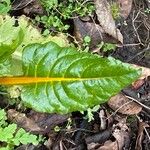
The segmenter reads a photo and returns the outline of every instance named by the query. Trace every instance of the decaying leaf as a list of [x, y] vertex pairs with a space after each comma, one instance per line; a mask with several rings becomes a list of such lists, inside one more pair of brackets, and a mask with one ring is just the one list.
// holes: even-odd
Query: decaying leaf
[[104, 109], [100, 110], [99, 114], [100, 122], [100, 130], [105, 130], [107, 126], [107, 122], [104, 110], [102, 110]]
[[100, 145], [99, 143], [89, 143], [91, 144], [87, 144], [87, 150], [97, 150]]
[[117, 141], [111, 142], [113, 141], [109, 140], [105, 142], [103, 146], [102, 146], [95, 150], [120, 150], [118, 149], [118, 145]]
[[116, 28], [114, 19], [113, 18], [110, 10], [110, 6], [108, 2], [106, 1], [108, 0], [95, 0], [96, 12], [98, 19], [99, 23], [104, 31], [111, 36], [117, 40], [118, 40], [119, 43], [123, 43], [123, 37], [119, 30]]
[[24, 128], [27, 131], [37, 134], [44, 134], [49, 133], [51, 129], [55, 126], [66, 121], [68, 117], [69, 116], [65, 116], [53, 114], [44, 114], [32, 111], [29, 115], [28, 113], [29, 116], [27, 116], [23, 113], [17, 112], [17, 111], [13, 109], [10, 109], [7, 111], [8, 119], [11, 121], [15, 123], [20, 127]]
[[128, 17], [131, 11], [132, 5], [133, 0], [117, 0], [120, 6], [120, 15], [125, 19]]
[[111, 98], [108, 102], [109, 107], [113, 109], [113, 110], [118, 112], [124, 114], [130, 115], [137, 114], [142, 110], [142, 107], [138, 104], [130, 100], [122, 94], [119, 94]]
[[114, 125], [113, 129], [114, 127], [112, 135], [114, 136], [117, 142], [117, 144], [118, 150], [122, 150], [124, 147], [124, 149], [128, 149], [129, 147], [130, 140], [130, 136], [129, 133], [130, 135], [130, 130], [129, 129], [124, 121], [120, 122], [115, 125]]
[[111, 134], [111, 131], [110, 130], [107, 130], [103, 131], [99, 133], [97, 133], [93, 135], [86, 137], [85, 140], [87, 144], [95, 143], [99, 143], [102, 144], [103, 143], [110, 138]]
[[29, 114], [28, 113], [28, 118], [35, 121], [36, 124], [42, 128], [44, 128], [46, 131], [47, 132], [51, 131], [49, 130], [52, 129], [57, 125], [64, 123], [68, 119], [69, 115], [64, 115], [54, 114], [42, 113], [36, 112], [32, 110], [31, 110]]
[[133, 89], [137, 90], [139, 88], [145, 83], [145, 80], [144, 79], [140, 79], [138, 80], [133, 83], [132, 84]]
[[[121, 120], [121, 121], [113, 126], [112, 130], [112, 134], [115, 139], [115, 141], [113, 141], [109, 140], [110, 134], [109, 132], [109, 135], [106, 139], [105, 137], [107, 134], [106, 135], [104, 134], [99, 133], [93, 136], [89, 137], [85, 139], [88, 146], [88, 150], [122, 150], [124, 147], [124, 149], [128, 149], [129, 148], [130, 140], [130, 134], [129, 136], [130, 131], [125, 122], [123, 121], [125, 120]], [[106, 131], [102, 132], [102, 133], [106, 133], [110, 130], [104, 130]]]
[[92, 49], [93, 49], [97, 47], [97, 45], [101, 43], [102, 41], [107, 42], [115, 43], [116, 41], [107, 34], [105, 32], [100, 25], [90, 21], [83, 21], [83, 20], [79, 18], [75, 18], [74, 21], [74, 34], [76, 38], [79, 42], [80, 43], [82, 43], [85, 36], [89, 36], [91, 39], [90, 45], [89, 45], [91, 50]]
[[102, 34], [104, 34], [104, 31], [99, 25], [95, 24], [92, 22], [83, 21], [79, 18], [75, 18], [74, 21], [74, 34], [77, 40], [81, 43], [82, 43], [85, 36], [89, 36], [91, 38], [90, 47], [94, 47], [95, 46], [99, 43], [101, 42], [102, 38]]
[[142, 150], [142, 141], [144, 137], [144, 129], [145, 127], [149, 127], [149, 125], [147, 123], [143, 122], [139, 122], [138, 135], [136, 140], [136, 144], [135, 149], [138, 150]]
[[23, 128], [27, 131], [34, 133], [43, 133], [44, 131], [44, 129], [39, 127], [34, 121], [26, 117], [27, 116], [23, 113], [17, 112], [17, 111], [13, 109], [9, 109], [7, 112], [8, 120], [10, 120], [18, 125], [18, 126]]

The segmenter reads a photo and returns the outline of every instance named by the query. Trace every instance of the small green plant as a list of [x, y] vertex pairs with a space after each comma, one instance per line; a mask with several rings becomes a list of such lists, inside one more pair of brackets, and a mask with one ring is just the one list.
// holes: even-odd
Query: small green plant
[[11, 4], [10, 0], [0, 0], [0, 14], [4, 14], [3, 15], [8, 13], [6, 12], [9, 12], [11, 8]]
[[118, 3], [114, 2], [112, 2], [110, 6], [111, 12], [112, 15], [115, 20], [119, 19], [120, 17], [120, 8]]
[[45, 10], [46, 10], [47, 14], [47, 15], [40, 16], [36, 16], [35, 20], [38, 25], [39, 23], [43, 24], [46, 31], [44, 31], [44, 35], [45, 35], [49, 34], [48, 30], [54, 31], [54, 30], [62, 32], [63, 31], [67, 31], [70, 26], [66, 23], [66, 20], [74, 18], [76, 16], [81, 16], [90, 15], [94, 10], [94, 4], [90, 2], [86, 2], [83, 0], [78, 1], [74, 0], [65, 1], [61, 0], [62, 1], [54, 0], [40, 0], [41, 3]]
[[108, 43], [101, 42], [98, 46], [98, 48], [102, 50], [104, 52], [111, 51], [116, 49], [116, 44]]
[[85, 48], [83, 48], [85, 52], [88, 52], [89, 50], [89, 46], [91, 41], [91, 37], [89, 36], [85, 36], [83, 40], [83, 47]]
[[[67, 123], [65, 127], [66, 130], [70, 130], [72, 126], [72, 120], [73, 119], [69, 118], [67, 119]], [[56, 126], [54, 128], [55, 133], [56, 132], [58, 132], [62, 130], [62, 127]]]
[[23, 129], [22, 128], [18, 129], [17, 130], [17, 125], [13, 123], [14, 124], [8, 124], [6, 120], [7, 120], [6, 113], [4, 110], [5, 109], [0, 109], [0, 139], [1, 145], [0, 150], [2, 149], [3, 150], [10, 150], [14, 149], [15, 146], [19, 146], [21, 144], [28, 144], [33, 143], [31, 144], [36, 145], [40, 142], [40, 138], [38, 139], [39, 138], [35, 135], [31, 134], [27, 132]]
[[100, 107], [100, 105], [97, 105], [92, 108], [88, 108], [87, 110], [87, 114], [84, 118], [88, 120], [88, 122], [92, 122], [90, 121], [94, 120], [94, 117], [93, 113], [98, 111], [98, 110]]
[[150, 14], [150, 8], [147, 8], [145, 11], [145, 13]]

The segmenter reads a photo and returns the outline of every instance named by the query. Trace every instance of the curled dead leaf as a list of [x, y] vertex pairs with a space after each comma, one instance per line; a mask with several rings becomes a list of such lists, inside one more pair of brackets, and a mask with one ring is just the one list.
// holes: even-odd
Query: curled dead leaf
[[108, 4], [107, 0], [95, 0], [95, 2], [96, 12], [99, 23], [104, 31], [111, 36], [117, 40], [119, 41], [117, 42], [122, 44], [123, 42], [123, 37], [120, 31], [118, 31], [120, 30], [116, 28], [115, 22], [112, 16], [109, 3]]
[[138, 104], [130, 100], [122, 94], [118, 94], [118, 95], [112, 97], [108, 102], [109, 107], [113, 109], [113, 110], [123, 114], [129, 115], [138, 114], [142, 109], [142, 107]]

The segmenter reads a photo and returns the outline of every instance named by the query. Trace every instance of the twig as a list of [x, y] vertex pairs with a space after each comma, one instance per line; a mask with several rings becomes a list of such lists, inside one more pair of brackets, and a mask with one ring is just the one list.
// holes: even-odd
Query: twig
[[97, 29], [100, 36], [103, 41], [103, 37], [100, 31], [99, 30], [99, 29], [96, 24], [95, 21], [91, 15], [91, 18], [94, 24], [96, 29]]
[[133, 46], [141, 45], [141, 43], [132, 43], [134, 44], [128, 43], [130, 44], [123, 44], [122, 46], [126, 47]]
[[133, 98], [129, 96], [125, 96], [128, 98], [137, 103], [143, 107], [149, 110], [150, 110], [150, 108], [147, 106], [143, 104], [134, 98]]
[[145, 133], [146, 133], [149, 140], [150, 142], [150, 136], [146, 128], [147, 127], [144, 127]]
[[150, 50], [150, 45], [148, 45], [148, 47], [144, 49], [135, 55], [135, 56], [128, 60], [126, 61], [128, 62], [132, 61], [134, 59], [138, 56], [144, 53], [145, 53], [145, 52]]
[[[13, 7], [13, 5], [15, 1], [12, 3], [12, 9], [10, 10], [17, 10], [21, 9], [25, 7], [31, 3], [35, 1], [36, 0], [28, 0], [26, 1], [22, 1], [24, 2], [20, 3], [15, 7]], [[24, 3], [25, 2], [27, 3]]]
[[135, 17], [134, 16], [135, 11], [133, 11], [133, 14], [132, 25], [134, 29], [138, 39], [141, 44], [144, 45], [141, 41], [141, 40], [138, 33], [136, 28], [135, 25], [135, 21], [138, 17], [140, 13], [140, 11], [137, 13]]

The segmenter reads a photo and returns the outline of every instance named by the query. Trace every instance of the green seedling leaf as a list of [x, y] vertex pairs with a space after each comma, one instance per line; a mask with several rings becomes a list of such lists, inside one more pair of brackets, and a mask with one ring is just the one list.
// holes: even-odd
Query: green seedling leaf
[[1, 63], [0, 64], [0, 76], [5, 76], [10, 75], [11, 66], [10, 61], [11, 63], [10, 59], [9, 59]]
[[46, 112], [51, 113], [55, 112], [64, 114], [75, 111], [82, 111], [86, 110], [90, 107], [106, 102], [110, 97], [118, 93], [122, 89], [130, 84], [139, 77], [140, 71], [135, 70], [128, 64], [123, 63], [110, 57], [111, 58], [104, 58], [84, 52], [80, 52], [75, 49], [71, 48], [62, 48], [52, 42], [44, 44], [33, 44], [29, 45], [24, 49], [23, 54], [23, 67], [24, 77], [6, 77], [0, 78], [0, 84], [5, 85], [9, 85], [18, 84], [22, 85], [22, 90], [21, 97], [26, 106], [34, 109], [41, 112]]
[[25, 130], [21, 128], [21, 129], [18, 130], [13, 140], [14, 144], [14, 145], [19, 146], [21, 142], [21, 144], [27, 144], [32, 143], [34, 145], [38, 145], [39, 141], [38, 143], [37, 136], [26, 132]]
[[7, 142], [13, 138], [13, 134], [14, 134], [17, 128], [17, 125], [15, 124], [12, 124], [8, 125], [8, 126], [4, 128], [0, 128], [0, 141], [3, 142]]
[[11, 4], [10, 0], [1, 0], [0, 3], [0, 14], [4, 14], [3, 15], [7, 13], [9, 10], [10, 12], [11, 7], [10, 2]]
[[5, 121], [7, 120], [6, 113], [4, 110], [5, 109], [0, 109], [0, 128], [4, 125], [6, 125], [6, 122]]

